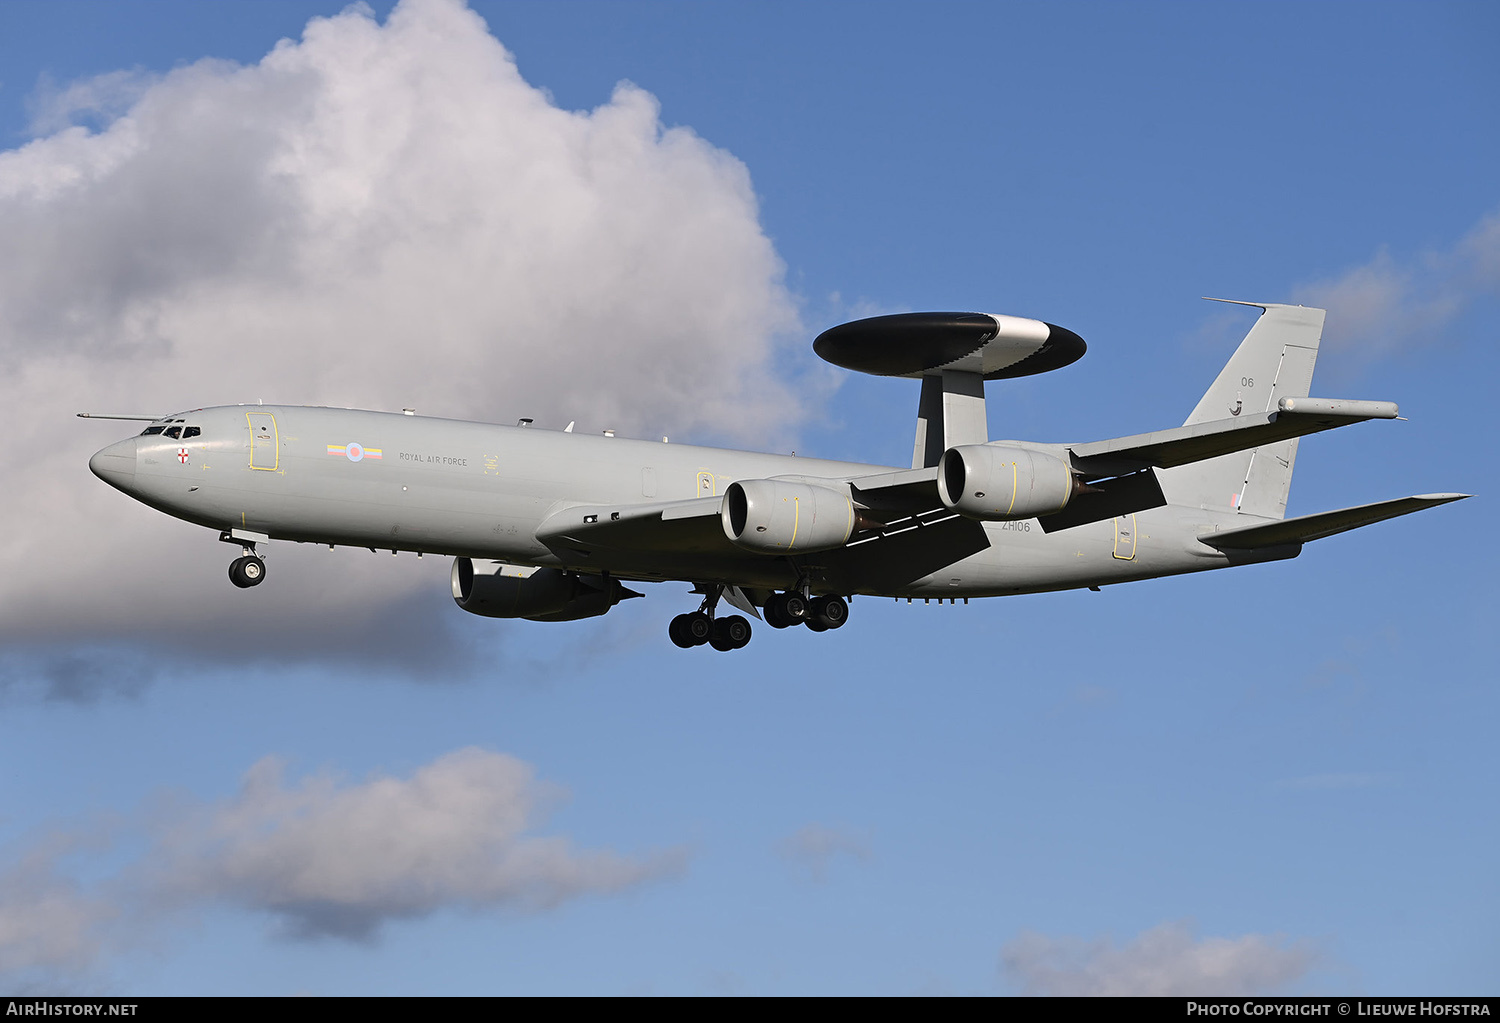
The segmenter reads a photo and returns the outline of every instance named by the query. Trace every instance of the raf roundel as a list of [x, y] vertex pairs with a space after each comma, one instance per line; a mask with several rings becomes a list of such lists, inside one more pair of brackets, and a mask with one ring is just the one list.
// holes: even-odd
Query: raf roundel
[[382, 460], [382, 450], [365, 448], [358, 443], [352, 442], [346, 445], [327, 445], [327, 454], [334, 456], [343, 456], [352, 462], [359, 462], [366, 459]]

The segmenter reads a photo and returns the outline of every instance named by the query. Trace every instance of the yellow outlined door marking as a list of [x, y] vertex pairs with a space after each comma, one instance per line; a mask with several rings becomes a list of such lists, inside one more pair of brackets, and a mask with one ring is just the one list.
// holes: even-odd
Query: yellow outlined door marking
[[258, 413], [246, 413], [251, 435], [250, 468], [255, 470], [276, 471], [279, 467], [279, 436], [274, 414]]
[[1120, 516], [1115, 519], [1115, 537], [1113, 557], [1120, 560], [1134, 560], [1136, 548], [1136, 517], [1133, 513], [1127, 516]]

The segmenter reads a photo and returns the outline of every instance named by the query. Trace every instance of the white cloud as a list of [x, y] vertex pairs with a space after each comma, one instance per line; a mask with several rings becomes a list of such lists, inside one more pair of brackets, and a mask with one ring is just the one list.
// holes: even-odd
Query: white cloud
[[58, 870], [60, 862], [76, 850], [77, 840], [65, 835], [51, 835], [32, 846], [20, 857], [0, 870], [0, 977], [13, 979], [49, 977], [84, 968], [99, 953], [101, 932], [118, 916], [118, 909], [107, 900], [85, 893], [78, 884]]
[[210, 404], [263, 400], [398, 409], [508, 423], [528, 414], [544, 425], [733, 438], [770, 441], [799, 422], [799, 398], [778, 374], [778, 351], [800, 328], [744, 164], [685, 128], [663, 128], [653, 96], [626, 82], [592, 112], [564, 111], [528, 82], [479, 17], [454, 0], [403, 0], [382, 25], [361, 7], [318, 20], [249, 67], [207, 59], [156, 77], [117, 73], [67, 87], [42, 103], [41, 122], [125, 109], [99, 132], [72, 126], [0, 155], [0, 396], [8, 411], [9, 441], [0, 452], [8, 493], [0, 508], [0, 640], [139, 639], [222, 646], [235, 630], [270, 634], [306, 628], [310, 615], [340, 629], [365, 627], [413, 589], [441, 587], [441, 572], [371, 560], [310, 563], [311, 551], [272, 561], [271, 597], [234, 592], [222, 575], [232, 552], [203, 531], [133, 505], [87, 473], [88, 455], [125, 432], [120, 425], [74, 421], [74, 411], [158, 413]]
[[1306, 285], [1295, 292], [1292, 301], [1328, 309], [1325, 344], [1370, 358], [1401, 347], [1437, 340], [1443, 329], [1480, 294], [1500, 292], [1500, 213], [1490, 213], [1450, 249], [1428, 251], [1413, 259], [1398, 260], [1384, 247], [1367, 263], [1334, 277]]
[[32, 135], [44, 135], [60, 132], [82, 121], [110, 122], [127, 111], [159, 77], [140, 68], [110, 72], [72, 82], [63, 87], [58, 86], [45, 73], [27, 104], [31, 115], [29, 130]]
[[553, 792], [536, 782], [531, 767], [509, 756], [473, 748], [453, 752], [416, 771], [410, 779], [381, 777], [343, 788], [329, 775], [314, 776], [291, 788], [283, 784], [283, 766], [273, 757], [254, 765], [236, 797], [200, 812], [161, 835], [155, 890], [196, 901], [221, 900], [272, 913], [301, 935], [366, 938], [389, 919], [421, 916], [449, 906], [545, 909], [585, 893], [617, 891], [682, 867], [679, 854], [636, 862], [608, 852], [576, 853], [565, 838], [527, 836]]
[[1002, 973], [1028, 995], [1099, 996], [1235, 996], [1275, 993], [1303, 978], [1320, 957], [1306, 942], [1286, 943], [1283, 938], [1252, 934], [1234, 938], [1195, 938], [1189, 925], [1178, 921], [1159, 925], [1120, 945], [1110, 938], [1088, 941], [1024, 932], [1004, 946], [1001, 955]]
[[826, 879], [830, 862], [839, 857], [848, 857], [863, 861], [870, 857], [869, 845], [862, 837], [841, 828], [812, 823], [801, 828], [778, 843], [778, 852], [787, 860], [804, 871], [814, 880], [820, 882]]
[[[179, 804], [169, 812], [142, 812], [114, 825], [112, 842], [93, 841], [103, 860], [90, 860], [78, 839], [50, 837], [27, 849], [0, 872], [0, 977], [13, 979], [43, 972], [75, 975], [128, 948], [140, 946], [142, 934], [182, 919], [196, 909], [221, 903], [270, 915], [292, 936], [370, 940], [390, 921], [420, 917], [444, 909], [542, 911], [579, 896], [616, 892], [682, 871], [686, 857], [680, 849], [633, 859], [607, 850], [575, 850], [567, 838], [537, 834], [546, 806], [562, 793], [536, 780], [531, 766], [503, 754], [470, 747], [442, 756], [404, 778], [381, 775], [348, 785], [324, 773], [288, 785], [281, 762], [270, 757], [252, 766], [236, 796], [216, 802]], [[146, 849], [138, 861], [110, 870], [106, 866], [137, 845]], [[97, 876], [87, 885], [69, 875], [69, 868]]]

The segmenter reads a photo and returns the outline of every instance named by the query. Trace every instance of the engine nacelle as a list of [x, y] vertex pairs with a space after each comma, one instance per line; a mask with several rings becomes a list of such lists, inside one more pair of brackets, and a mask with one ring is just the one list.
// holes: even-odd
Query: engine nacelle
[[758, 553], [784, 554], [823, 551], [843, 546], [854, 532], [857, 512], [848, 494], [825, 487], [786, 480], [763, 479], [733, 482], [726, 490], [721, 509], [722, 527], [727, 538], [738, 547]]
[[507, 566], [475, 564], [470, 558], [455, 558], [451, 576], [453, 596], [459, 607], [471, 613], [492, 618], [523, 618], [539, 621], [568, 621], [602, 615], [622, 599], [642, 595], [620, 585], [616, 579], [587, 577], [551, 568], [539, 568], [526, 575], [506, 573]]
[[1057, 457], [1025, 449], [986, 445], [966, 445], [947, 449], [938, 465], [938, 492], [944, 506], [966, 517], [981, 520], [1020, 520], [1050, 514], [1061, 510], [1080, 488], [1068, 465]]

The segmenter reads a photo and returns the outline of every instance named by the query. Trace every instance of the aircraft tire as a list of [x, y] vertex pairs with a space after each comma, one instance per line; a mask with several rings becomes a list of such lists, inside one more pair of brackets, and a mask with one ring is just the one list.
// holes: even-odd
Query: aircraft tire
[[741, 615], [733, 615], [723, 620], [725, 634], [732, 643], [731, 649], [740, 649], [747, 645], [751, 639], [752, 629], [749, 621]]
[[806, 620], [809, 612], [807, 600], [799, 593], [794, 591], [781, 594], [781, 608], [786, 618], [794, 623]]
[[674, 644], [680, 648], [689, 648], [696, 644], [686, 634], [684, 627], [686, 615], [677, 615], [671, 621], [668, 629], [669, 637]]
[[784, 629], [794, 624], [786, 618], [781, 602], [782, 595], [777, 594], [768, 599], [763, 609], [765, 623], [776, 629]]
[[265, 566], [263, 561], [257, 557], [251, 556], [244, 556], [235, 560], [230, 564], [228, 572], [231, 583], [240, 588], [248, 588], [257, 585], [265, 579]]
[[809, 617], [803, 622], [811, 631], [818, 632], [823, 632], [828, 631], [830, 627], [814, 617]]
[[728, 623], [728, 618], [714, 620], [709, 641], [710, 645], [716, 650], [726, 652], [735, 649], [734, 640], [729, 636]]
[[838, 629], [847, 622], [849, 610], [847, 602], [837, 595], [831, 595], [814, 600], [810, 609], [810, 616], [825, 626], [829, 629]]
[[684, 637], [690, 640], [692, 646], [697, 646], [710, 641], [713, 630], [713, 620], [705, 613], [698, 611], [689, 613], [683, 616], [684, 621], [681, 630]]

